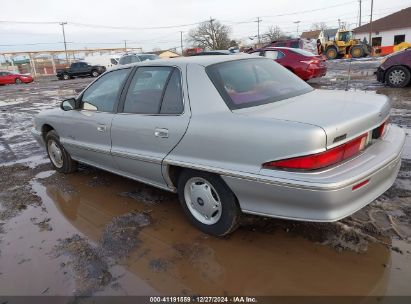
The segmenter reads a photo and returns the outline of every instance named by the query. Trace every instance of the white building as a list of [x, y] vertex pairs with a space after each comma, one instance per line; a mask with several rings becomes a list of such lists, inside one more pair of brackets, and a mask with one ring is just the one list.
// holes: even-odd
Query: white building
[[[411, 7], [407, 8], [382, 18], [376, 20], [372, 22], [371, 31], [372, 29], [371, 40], [371, 46], [390, 46], [405, 42], [411, 43]], [[369, 23], [353, 29], [354, 37], [363, 41], [364, 39], [369, 43], [370, 25]]]

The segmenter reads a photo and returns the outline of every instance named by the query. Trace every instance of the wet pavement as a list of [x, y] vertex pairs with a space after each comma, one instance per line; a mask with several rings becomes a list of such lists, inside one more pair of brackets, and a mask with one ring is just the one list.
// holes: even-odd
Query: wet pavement
[[248, 216], [243, 219], [242, 227], [228, 237], [216, 238], [203, 234], [191, 226], [185, 218], [176, 195], [121, 177], [83, 165], [73, 175], [57, 174], [49, 164], [44, 151], [36, 145], [29, 132], [33, 117], [39, 110], [56, 107], [61, 99], [73, 96], [90, 82], [89, 78], [64, 81], [43, 81], [25, 85], [0, 87], [0, 295], [280, 295], [411, 295], [411, 149], [410, 140], [411, 118], [411, 87], [400, 89], [387, 88], [376, 82], [372, 74], [378, 62], [365, 60], [358, 61], [338, 60], [330, 62], [327, 77], [310, 81], [315, 88], [332, 89], [367, 90], [371, 94], [387, 94], [392, 100], [391, 122], [405, 129], [408, 134], [407, 145], [400, 173], [393, 187], [377, 200], [352, 216], [336, 223], [324, 224], [304, 223]]

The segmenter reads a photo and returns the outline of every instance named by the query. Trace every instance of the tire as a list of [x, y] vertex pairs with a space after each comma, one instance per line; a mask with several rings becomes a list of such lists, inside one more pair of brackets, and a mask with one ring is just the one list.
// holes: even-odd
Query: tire
[[203, 232], [215, 236], [224, 236], [234, 231], [238, 226], [241, 212], [234, 194], [219, 175], [198, 171], [186, 169], [181, 172], [178, 182], [178, 193], [180, 202], [185, 214], [193, 225]]
[[15, 84], [21, 84], [22, 83], [21, 79], [17, 78], [15, 80]]
[[352, 47], [351, 46], [350, 53], [353, 59], [354, 58], [359, 58], [364, 57], [365, 53], [363, 46], [357, 45]]
[[55, 170], [61, 173], [70, 173], [74, 172], [77, 168], [77, 162], [73, 160], [68, 152], [64, 148], [60, 142], [59, 137], [55, 131], [52, 130], [47, 133], [45, 141], [46, 145], [47, 153], [52, 164]]
[[400, 66], [395, 66], [393, 67], [392, 67], [386, 72], [385, 77], [385, 81], [389, 86], [397, 88], [401, 88], [407, 86], [410, 82], [411, 75], [410, 70], [409, 71], [406, 67]]
[[328, 59], [330, 60], [338, 58], [338, 51], [336, 47], [330, 46], [332, 47], [327, 48], [326, 53], [327, 60]]
[[62, 77], [64, 80], [69, 80], [71, 78], [69, 74], [65, 73], [64, 73]]
[[98, 77], [100, 75], [98, 71], [94, 70], [91, 72], [91, 76], [94, 77]]

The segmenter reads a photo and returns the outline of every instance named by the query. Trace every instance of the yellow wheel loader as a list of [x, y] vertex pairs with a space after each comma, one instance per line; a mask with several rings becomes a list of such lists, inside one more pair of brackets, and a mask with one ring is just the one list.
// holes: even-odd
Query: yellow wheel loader
[[326, 41], [323, 46], [324, 53], [328, 59], [333, 59], [340, 58], [348, 54], [355, 58], [365, 57], [370, 54], [371, 50], [370, 46], [364, 43], [357, 39], [353, 39], [352, 31], [344, 30], [338, 30], [334, 39], [335, 40]]

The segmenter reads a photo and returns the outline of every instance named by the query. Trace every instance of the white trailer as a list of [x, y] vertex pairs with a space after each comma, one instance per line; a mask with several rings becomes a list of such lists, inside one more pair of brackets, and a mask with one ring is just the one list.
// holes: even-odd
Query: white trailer
[[116, 66], [117, 66], [118, 62], [121, 55], [97, 55], [93, 56], [86, 56], [83, 60], [91, 65], [100, 65], [105, 66], [107, 70], [111, 69]]

